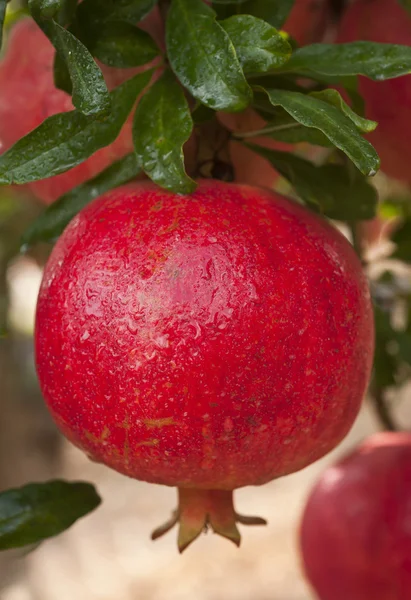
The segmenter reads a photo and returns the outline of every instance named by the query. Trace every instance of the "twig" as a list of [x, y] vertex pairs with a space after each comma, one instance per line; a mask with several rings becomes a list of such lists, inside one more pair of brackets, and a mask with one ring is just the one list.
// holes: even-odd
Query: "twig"
[[375, 386], [372, 392], [373, 403], [375, 411], [381, 423], [387, 431], [396, 432], [394, 431], [399, 431], [399, 428], [395, 422], [387, 405], [386, 400], [384, 396], [384, 389], [379, 387]]

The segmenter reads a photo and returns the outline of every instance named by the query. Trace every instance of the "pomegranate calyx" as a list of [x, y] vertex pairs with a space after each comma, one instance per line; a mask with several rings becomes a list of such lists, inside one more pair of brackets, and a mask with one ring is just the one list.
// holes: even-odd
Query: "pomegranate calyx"
[[206, 532], [210, 528], [217, 534], [230, 540], [238, 547], [241, 541], [241, 536], [236, 523], [247, 525], [267, 525], [266, 521], [260, 517], [244, 516], [235, 512], [233, 502], [233, 492], [224, 490], [203, 490], [187, 488], [178, 488], [179, 506], [173, 513], [170, 519], [152, 533], [151, 538], [155, 540], [165, 534], [175, 525], [179, 522], [178, 547], [181, 554], [202, 532]]

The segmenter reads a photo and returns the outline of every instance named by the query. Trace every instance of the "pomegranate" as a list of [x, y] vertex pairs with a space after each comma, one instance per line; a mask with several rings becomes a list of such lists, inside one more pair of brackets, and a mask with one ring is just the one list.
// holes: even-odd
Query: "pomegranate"
[[[32, 19], [25, 19], [18, 22], [11, 32], [6, 54], [0, 65], [0, 151], [5, 151], [17, 141], [39, 125], [47, 118], [57, 113], [73, 110], [71, 98], [68, 94], [54, 87], [53, 67], [55, 51], [50, 41]], [[115, 161], [133, 150], [131, 130], [132, 122], [131, 117], [126, 123], [118, 138], [110, 145], [100, 150], [87, 160], [68, 172], [30, 184], [27, 186], [39, 199], [48, 204], [77, 185], [91, 178]], [[106, 81], [110, 89], [118, 85], [142, 69], [118, 69], [102, 66]], [[155, 12], [146, 20], [145, 29], [154, 29], [159, 16]]]
[[180, 520], [179, 546], [182, 551], [207, 525], [239, 545], [238, 523], [259, 523], [263, 520], [238, 516], [233, 507], [232, 491], [240, 486], [259, 485], [302, 468], [327, 453], [345, 436], [357, 415], [370, 373], [373, 348], [373, 321], [367, 284], [355, 253], [343, 236], [327, 223], [295, 203], [272, 192], [249, 186], [203, 179], [191, 196], [172, 194], [147, 181], [130, 184], [98, 198], [75, 217], [55, 245], [44, 274], [38, 301], [35, 334], [36, 363], [43, 394], [54, 419], [65, 435], [92, 458], [132, 478], [179, 488], [179, 507], [170, 523], [154, 533], [154, 538]]
[[[411, 132], [410, 110], [411, 106], [411, 74], [400, 78], [377, 82], [361, 77], [359, 83], [359, 90], [365, 100], [367, 117], [378, 122], [378, 128], [368, 136], [370, 141], [375, 147], [381, 158], [382, 170], [390, 176], [411, 184], [411, 173], [407, 157], [409, 152], [409, 136]], [[337, 42], [349, 42], [361, 40], [385, 43], [411, 45], [411, 18], [409, 12], [396, 0], [359, 0], [349, 6], [341, 23]]]
[[301, 532], [301, 546], [306, 574], [321, 600], [409, 600], [411, 591], [411, 433], [380, 433], [372, 436], [345, 458], [326, 470], [310, 495], [303, 518]]

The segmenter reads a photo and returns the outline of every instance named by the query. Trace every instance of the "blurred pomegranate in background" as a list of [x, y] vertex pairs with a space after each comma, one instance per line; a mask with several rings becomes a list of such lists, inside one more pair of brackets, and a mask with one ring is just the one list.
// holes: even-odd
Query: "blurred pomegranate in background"
[[411, 433], [378, 433], [369, 438], [348, 456], [326, 470], [313, 490], [306, 505], [301, 528], [301, 549], [306, 574], [321, 600], [409, 600], [411, 592]]

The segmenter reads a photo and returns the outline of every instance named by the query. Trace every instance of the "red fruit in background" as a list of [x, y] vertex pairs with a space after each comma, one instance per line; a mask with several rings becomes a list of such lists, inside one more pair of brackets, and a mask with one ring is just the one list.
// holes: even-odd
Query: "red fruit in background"
[[[360, 78], [359, 90], [366, 103], [366, 117], [380, 123], [375, 131], [368, 136], [381, 158], [383, 171], [390, 176], [411, 184], [411, 171], [409, 167], [409, 140], [411, 133], [411, 75], [398, 78], [380, 82], [375, 82], [365, 78]], [[337, 42], [348, 42], [360, 40], [407, 45], [411, 45], [411, 17], [407, 10], [396, 0], [359, 0], [351, 5], [347, 10], [341, 23]]]
[[282, 28], [293, 37], [300, 46], [320, 42], [325, 34], [328, 22], [328, 2], [325, 0], [295, 0], [293, 7], [286, 22]]
[[[0, 151], [4, 152], [22, 137], [38, 126], [47, 118], [57, 113], [73, 110], [73, 106], [69, 95], [54, 87], [53, 68], [55, 50], [50, 42], [33, 20], [25, 19], [16, 24], [10, 35], [5, 56], [0, 65]], [[37, 197], [46, 203], [51, 203], [64, 193], [94, 176], [102, 170], [132, 150], [131, 119], [129, 119], [114, 143], [100, 150], [83, 163], [66, 173], [33, 183], [27, 186]], [[109, 89], [119, 85], [139, 69], [115, 69], [103, 66], [103, 70]], [[155, 29], [157, 16], [154, 12], [147, 24], [145, 29]]]
[[409, 600], [411, 593], [411, 433], [380, 433], [371, 437], [345, 458], [325, 471], [309, 498], [304, 514], [301, 531], [301, 546], [306, 574], [321, 600]]
[[261, 484], [306, 466], [328, 452], [345, 436], [357, 414], [368, 381], [373, 353], [373, 321], [367, 284], [358, 259], [348, 242], [332, 226], [282, 196], [256, 188], [208, 180], [200, 182], [197, 191], [189, 196], [172, 194], [147, 181], [124, 186], [96, 200], [74, 218], [55, 246], [46, 267], [38, 302], [35, 336], [37, 370], [45, 400], [64, 435], [94, 459], [136, 479], [179, 487], [180, 549], [185, 548], [209, 523], [217, 532], [239, 543], [239, 536], [232, 501], [232, 490], [241, 486]]

